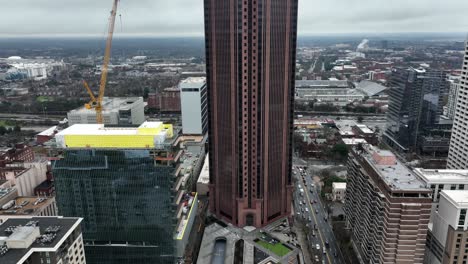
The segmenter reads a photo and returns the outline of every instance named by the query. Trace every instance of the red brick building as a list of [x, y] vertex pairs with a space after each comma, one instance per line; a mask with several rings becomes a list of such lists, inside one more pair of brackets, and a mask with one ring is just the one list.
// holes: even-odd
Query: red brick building
[[181, 111], [180, 92], [179, 88], [165, 88], [162, 92], [150, 93], [148, 96], [148, 109], [156, 109], [162, 112], [176, 112], [180, 113]]

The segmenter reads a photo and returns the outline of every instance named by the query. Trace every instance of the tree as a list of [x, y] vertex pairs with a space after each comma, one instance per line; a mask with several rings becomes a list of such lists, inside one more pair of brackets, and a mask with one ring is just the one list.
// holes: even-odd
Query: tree
[[4, 126], [0, 126], [0, 135], [4, 135], [7, 131], [7, 130]]
[[364, 118], [361, 116], [360, 115], [357, 119], [358, 123], [362, 123]]
[[21, 132], [21, 127], [19, 125], [15, 125], [14, 128], [14, 132], [17, 133]]
[[333, 153], [338, 155], [343, 159], [347, 157], [348, 153], [348, 149], [346, 145], [344, 144], [336, 144], [332, 149], [332, 151]]

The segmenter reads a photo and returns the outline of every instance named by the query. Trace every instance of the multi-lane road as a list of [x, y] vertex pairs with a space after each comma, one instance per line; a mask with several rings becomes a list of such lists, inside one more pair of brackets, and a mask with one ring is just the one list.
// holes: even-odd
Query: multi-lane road
[[311, 231], [308, 239], [310, 244], [312, 259], [313, 257], [312, 263], [323, 263], [338, 264], [345, 263], [343, 259], [332, 230], [328, 216], [319, 197], [320, 193], [319, 187], [310, 174], [301, 166], [293, 166], [293, 173], [297, 180], [294, 196], [295, 213], [296, 219], [301, 219], [307, 224]]

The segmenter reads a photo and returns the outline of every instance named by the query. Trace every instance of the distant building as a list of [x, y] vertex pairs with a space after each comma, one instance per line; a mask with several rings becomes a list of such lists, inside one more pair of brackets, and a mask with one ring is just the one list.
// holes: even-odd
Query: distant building
[[379, 149], [370, 145], [361, 145], [351, 149], [348, 165], [348, 178], [344, 208], [347, 226], [351, 229], [352, 239], [364, 264], [365, 263], [423, 263], [426, 238], [431, 210], [431, 190], [425, 187], [424, 183], [412, 173], [410, 169], [400, 162], [392, 152]]
[[1, 224], [10, 218], [29, 218], [33, 216], [57, 216], [58, 214], [56, 202], [54, 197], [26, 197], [18, 196], [11, 200], [5, 201], [0, 198], [0, 224]]
[[359, 90], [351, 88], [351, 84], [347, 81], [333, 80], [298, 80], [295, 84], [295, 100], [301, 102], [315, 101], [340, 105], [345, 105], [355, 101], [359, 101], [363, 100], [366, 95], [365, 93]]
[[10, 264], [61, 264], [65, 263], [82, 264], [86, 264], [86, 260], [80, 224], [83, 219], [79, 218], [53, 217], [31, 217], [27, 218], [10, 218], [0, 226], [0, 263]]
[[344, 182], [333, 182], [332, 185], [332, 200], [335, 201], [342, 201], [344, 202], [346, 190], [346, 183]]
[[33, 161], [35, 158], [34, 152], [33, 152], [32, 148], [22, 143], [19, 143], [14, 145], [14, 147], [12, 147], [0, 148], [0, 167], [4, 167], [5, 165], [6, 164], [17, 161]]
[[156, 109], [162, 112], [166, 112], [181, 113], [181, 106], [180, 89], [177, 87], [173, 87], [171, 88], [166, 88], [161, 91], [154, 93], [150, 93], [148, 96], [148, 109]]
[[365, 125], [363, 124], [356, 124], [356, 125], [352, 127], [352, 131], [357, 138], [362, 138], [366, 140], [368, 144], [377, 145], [379, 144], [378, 136], [375, 132]]
[[468, 148], [466, 147], [468, 144], [468, 97], [466, 96], [468, 92], [468, 85], [467, 81], [468, 75], [468, 40], [465, 44], [465, 51], [461, 80], [461, 85], [458, 87], [457, 100], [451, 140], [449, 153], [447, 163], [447, 168], [452, 169], [467, 169], [468, 159]]
[[35, 196], [35, 191], [34, 193], [35, 188], [43, 182], [47, 180], [47, 167], [48, 163], [45, 159], [41, 161], [29, 162], [20, 162], [8, 164], [6, 167], [0, 168], [0, 180], [7, 180], [9, 185], [16, 188], [20, 196]]
[[457, 79], [453, 80], [449, 80], [450, 86], [449, 94], [448, 98], [447, 107], [447, 117], [453, 120], [454, 120], [455, 116], [455, 112], [458, 98], [458, 92], [460, 88], [461, 84], [460, 79]]
[[160, 122], [145, 122], [139, 128], [117, 127], [106, 127], [102, 125], [74, 125], [57, 134], [56, 138], [64, 154], [62, 159], [56, 161], [53, 166], [53, 173], [55, 178], [57, 201], [60, 215], [84, 217], [83, 232], [88, 263], [94, 264], [173, 263], [183, 255], [198, 208], [198, 195], [190, 191], [190, 185], [186, 184], [191, 172], [200, 167], [194, 158], [196, 154], [185, 156], [185, 151], [189, 151], [187, 146], [181, 150], [182, 140], [174, 133], [171, 125]]
[[206, 78], [204, 77], [192, 77], [184, 80], [179, 83], [179, 87], [181, 95], [182, 121], [182, 128], [183, 134], [202, 135], [206, 134], [208, 130], [208, 104]]
[[36, 135], [36, 143], [38, 144], [42, 144], [52, 139], [57, 132], [57, 126], [53, 126]]
[[419, 143], [421, 136], [437, 136], [450, 137], [450, 132], [451, 124], [440, 124], [440, 118], [443, 113], [443, 101], [448, 91], [448, 84], [446, 80], [446, 73], [442, 71], [433, 70], [426, 68], [393, 68], [389, 84], [389, 91], [390, 99], [387, 120], [388, 125], [383, 137], [384, 141], [395, 150], [399, 152], [419, 152], [421, 147]]
[[[144, 110], [145, 105], [142, 97], [117, 98], [117, 97], [110, 98], [108, 97], [104, 97], [103, 102], [103, 109], [102, 113], [103, 117], [103, 123], [110, 125], [120, 125], [124, 126], [129, 125], [140, 125], [145, 121]], [[76, 124], [96, 124], [96, 112], [92, 109], [86, 109], [84, 106], [66, 113], [70, 126]]]
[[466, 262], [468, 255], [468, 223], [467, 219], [468, 205], [468, 190], [443, 190], [440, 194], [439, 210], [435, 212], [434, 221], [428, 235], [427, 246], [426, 263], [437, 264], [444, 263], [461, 263]]
[[386, 97], [387, 95], [386, 93], [387, 87], [384, 86], [375, 82], [364, 80], [357, 84], [356, 89], [364, 93], [367, 97], [372, 98], [377, 98]]

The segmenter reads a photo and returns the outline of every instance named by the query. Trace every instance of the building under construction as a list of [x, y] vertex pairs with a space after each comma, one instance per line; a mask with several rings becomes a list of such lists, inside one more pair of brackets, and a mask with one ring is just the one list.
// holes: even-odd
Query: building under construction
[[83, 217], [83, 234], [87, 259], [87, 263], [105, 264], [124, 263], [173, 263], [183, 255], [193, 221], [197, 213], [198, 203], [196, 194], [186, 190], [187, 174], [182, 165], [184, 151], [179, 147], [182, 141], [178, 139], [171, 126], [160, 122], [145, 122], [138, 128], [118, 127], [107, 127], [101, 124], [87, 125], [75, 125], [56, 134], [57, 146], [62, 149], [62, 158], [56, 161], [53, 166], [56, 184], [57, 202], [60, 215]]

